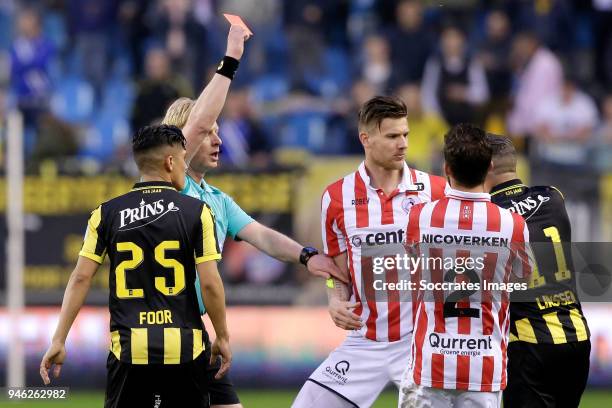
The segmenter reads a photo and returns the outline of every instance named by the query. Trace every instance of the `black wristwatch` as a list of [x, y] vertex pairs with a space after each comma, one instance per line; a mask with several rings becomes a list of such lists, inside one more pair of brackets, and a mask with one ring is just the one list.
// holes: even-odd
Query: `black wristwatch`
[[299, 259], [300, 263], [301, 263], [306, 266], [310, 258], [314, 256], [319, 254], [318, 250], [316, 248], [310, 247], [304, 247], [301, 252], [300, 255]]

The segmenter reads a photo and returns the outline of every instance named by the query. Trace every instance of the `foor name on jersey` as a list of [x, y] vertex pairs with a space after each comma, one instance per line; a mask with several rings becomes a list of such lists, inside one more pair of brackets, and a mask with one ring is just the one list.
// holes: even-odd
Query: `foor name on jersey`
[[158, 219], [170, 211], [177, 211], [180, 209], [175, 206], [174, 202], [170, 202], [166, 207], [164, 204], [164, 200], [160, 199], [151, 203], [145, 203], [144, 199], [140, 202], [140, 206], [136, 208], [128, 208], [120, 211], [120, 229], [122, 229], [137, 221], [146, 220], [153, 217], [157, 217], [143, 225], [139, 225], [138, 227], [143, 226]]

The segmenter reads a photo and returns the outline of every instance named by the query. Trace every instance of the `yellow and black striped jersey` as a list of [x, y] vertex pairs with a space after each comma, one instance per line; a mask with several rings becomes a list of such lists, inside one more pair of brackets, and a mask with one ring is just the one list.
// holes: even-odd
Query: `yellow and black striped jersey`
[[576, 290], [576, 281], [573, 265], [571, 246], [571, 227], [562, 195], [556, 188], [548, 186], [527, 187], [518, 178], [501, 184], [492, 189], [491, 198], [494, 203], [522, 215], [527, 222], [532, 248], [536, 259], [537, 267], [533, 271], [528, 291], [521, 295], [522, 301], [512, 301], [510, 307], [511, 324], [510, 329], [510, 340], [534, 343], [559, 344], [587, 340], [590, 336], [588, 326], [583, 314]]
[[170, 183], [156, 181], [137, 183], [131, 191], [102, 204], [91, 213], [82, 249], [79, 254], [101, 264], [107, 253], [110, 261], [109, 286], [109, 295], [111, 350], [120, 361], [135, 364], [178, 364], [188, 362], [198, 357], [203, 350], [203, 325], [199, 315], [195, 284], [196, 274], [196, 264], [221, 258], [214, 225], [214, 216], [208, 206], [202, 202], [177, 192]]

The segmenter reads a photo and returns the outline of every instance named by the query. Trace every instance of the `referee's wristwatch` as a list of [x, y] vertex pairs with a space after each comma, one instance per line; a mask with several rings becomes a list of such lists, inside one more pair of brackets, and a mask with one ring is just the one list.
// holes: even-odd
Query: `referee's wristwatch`
[[318, 250], [316, 248], [310, 247], [304, 247], [301, 252], [300, 255], [299, 259], [300, 263], [301, 263], [306, 266], [310, 258], [314, 256], [319, 254]]

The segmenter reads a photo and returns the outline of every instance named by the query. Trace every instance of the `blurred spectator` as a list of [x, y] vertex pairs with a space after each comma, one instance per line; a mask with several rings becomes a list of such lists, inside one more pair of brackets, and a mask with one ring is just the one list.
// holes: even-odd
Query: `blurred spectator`
[[491, 95], [490, 107], [490, 111], [499, 111], [505, 108], [511, 87], [512, 75], [509, 64], [509, 58], [511, 46], [511, 40], [510, 23], [506, 14], [500, 10], [492, 10], [486, 18], [486, 32], [485, 37], [479, 48], [479, 60], [482, 64], [485, 70]]
[[612, 1], [608, 0], [593, 0], [594, 14], [594, 32], [595, 52], [596, 78], [605, 85], [612, 86]]
[[253, 112], [249, 100], [249, 93], [247, 89], [235, 90], [228, 95], [225, 106], [222, 118], [219, 123], [219, 134], [223, 142], [221, 149], [222, 159], [223, 163], [239, 167], [255, 166], [256, 167], [264, 167], [269, 164], [270, 158], [270, 147], [268, 142], [259, 125], [254, 118]]
[[205, 76], [207, 47], [206, 46], [206, 30], [196, 19], [191, 9], [191, 0], [162, 0], [156, 13], [153, 25], [154, 32], [156, 36], [166, 50], [172, 62], [172, 67], [190, 81], [196, 88], [200, 87]]
[[539, 40], [533, 32], [523, 32], [518, 34], [513, 44], [512, 50], [511, 61], [516, 73], [518, 85], [514, 97], [513, 108], [508, 117], [508, 131], [515, 136], [525, 136], [534, 133], [535, 114], [544, 96], [555, 97], [560, 93], [562, 82], [562, 68], [559, 59], [549, 50], [541, 45]]
[[434, 38], [431, 32], [423, 26], [423, 7], [420, 1], [414, 0], [403, 0], [397, 5], [396, 18], [396, 25], [389, 31], [388, 38], [391, 48], [391, 55], [393, 66], [393, 83], [396, 85], [411, 82], [420, 82], [423, 76], [423, 72], [427, 59], [434, 48]]
[[441, 114], [448, 124], [452, 125], [463, 122], [480, 122], [479, 109], [488, 99], [489, 93], [485, 72], [481, 64], [468, 54], [465, 36], [457, 27], [446, 27], [441, 34], [441, 52], [437, 55], [430, 58], [427, 63], [423, 81], [423, 105], [426, 111]]
[[146, 74], [146, 78], [140, 81], [137, 86], [137, 93], [132, 114], [132, 129], [136, 130], [141, 127], [148, 125], [159, 119], [164, 115], [167, 108], [175, 99], [181, 96], [192, 97], [191, 88], [186, 80], [179, 75], [173, 74], [170, 67], [170, 60], [165, 50], [158, 48], [153, 48], [147, 52], [145, 66]]
[[324, 49], [324, 21], [323, 17], [324, 1], [297, 0], [289, 2], [285, 2], [283, 10], [284, 22], [287, 31], [289, 43], [290, 75], [290, 81], [292, 89], [303, 90], [309, 90], [308, 83], [310, 78], [321, 76], [323, 72], [321, 68]]
[[362, 105], [377, 94], [376, 88], [370, 83], [362, 79], [358, 79], [353, 84], [351, 91], [351, 98], [349, 106], [344, 117], [346, 132], [346, 137], [344, 145], [346, 154], [363, 154], [363, 147], [359, 139], [358, 122], [358, 113]]
[[421, 90], [418, 84], [405, 84], [398, 89], [397, 94], [407, 105], [409, 126], [410, 132], [408, 138], [408, 147], [406, 151], [406, 160], [418, 169], [424, 171], [440, 170], [439, 164], [441, 163], [441, 153], [444, 141], [444, 136], [448, 129], [448, 126], [440, 116], [434, 112], [425, 112], [422, 107], [421, 100]]
[[612, 93], [608, 93], [604, 98], [602, 102], [602, 120], [598, 128], [597, 133], [599, 141], [607, 145], [612, 145]]
[[595, 166], [603, 171], [612, 171], [612, 93], [608, 93], [603, 99], [601, 108], [602, 114], [602, 119], [596, 131], [596, 142], [594, 145], [594, 153], [593, 162]]
[[291, 1], [282, 1], [284, 21], [285, 27], [291, 29], [293, 28], [305, 30], [309, 33], [321, 34], [321, 39], [328, 45], [334, 46], [345, 45], [347, 41], [346, 35], [349, 4], [346, 0], [293, 0]]
[[10, 54], [11, 58], [11, 89], [17, 101], [17, 106], [24, 116], [25, 134], [26, 138], [25, 142], [26, 152], [31, 152], [34, 142], [34, 132], [37, 128], [39, 115], [47, 111], [51, 94], [50, 66], [55, 53], [53, 46], [50, 40], [41, 34], [41, 27], [40, 16], [32, 9], [24, 9], [17, 16], [17, 35], [11, 46]]
[[118, 5], [118, 0], [69, 0], [68, 4], [69, 10], [69, 29], [78, 57], [85, 78], [93, 84], [97, 97], [101, 96], [102, 87], [107, 77], [111, 61], [111, 46], [122, 46], [116, 41], [111, 41], [117, 17]]
[[556, 95], [544, 96], [536, 112], [536, 135], [538, 139], [544, 142], [567, 141], [584, 142], [591, 137], [598, 120], [596, 104], [591, 97], [579, 89], [574, 79], [568, 76], [564, 79], [561, 93]]
[[146, 39], [149, 34], [149, 28], [145, 22], [145, 17], [149, 0], [125, 0], [121, 2], [118, 15], [127, 44], [129, 55], [131, 62], [132, 72], [134, 76], [139, 76], [143, 74], [143, 61], [144, 59], [143, 46]]
[[561, 94], [547, 96], [543, 99], [535, 114], [535, 126], [536, 132], [534, 136], [538, 141], [538, 159], [560, 164], [575, 165], [587, 165], [587, 157], [592, 140], [593, 132], [598, 120], [597, 113], [597, 108], [592, 98], [578, 88], [574, 78], [566, 77], [563, 82]]
[[43, 160], [53, 159], [58, 160], [68, 158], [77, 154], [79, 149], [78, 136], [75, 128], [69, 124], [62, 121], [49, 113], [45, 113], [40, 117], [39, 136], [38, 141], [32, 156], [32, 160], [28, 163], [32, 166], [38, 167]]
[[359, 72], [360, 76], [371, 85], [380, 93], [388, 93], [388, 87], [392, 72], [392, 65], [390, 57], [390, 51], [388, 42], [383, 36], [373, 35], [365, 38], [363, 49], [363, 55]]

